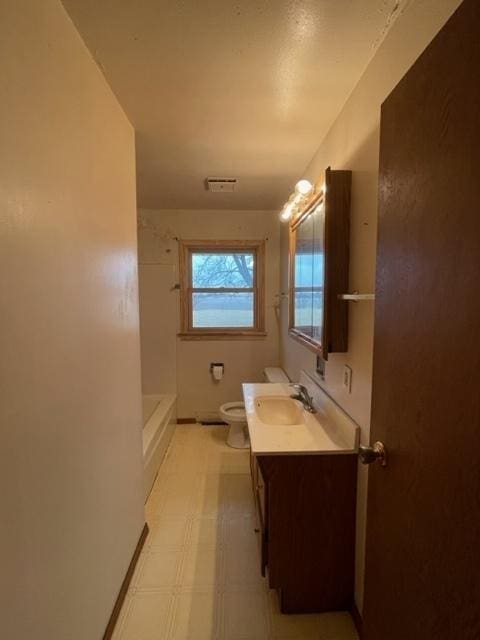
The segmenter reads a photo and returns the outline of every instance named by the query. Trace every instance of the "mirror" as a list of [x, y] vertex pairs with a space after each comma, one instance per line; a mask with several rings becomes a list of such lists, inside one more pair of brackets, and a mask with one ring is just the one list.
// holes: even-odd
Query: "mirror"
[[324, 277], [324, 201], [320, 199], [298, 219], [292, 227], [292, 243], [293, 247], [291, 281], [293, 285], [292, 290], [292, 309], [293, 315], [290, 329], [310, 344], [320, 350], [323, 329]]

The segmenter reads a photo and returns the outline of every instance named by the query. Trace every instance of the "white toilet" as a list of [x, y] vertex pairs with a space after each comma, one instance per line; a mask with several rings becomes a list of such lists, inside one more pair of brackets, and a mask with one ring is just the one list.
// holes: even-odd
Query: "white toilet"
[[243, 402], [231, 402], [221, 405], [219, 411], [221, 419], [229, 425], [229, 432], [227, 438], [227, 443], [230, 447], [241, 449], [249, 447], [249, 440], [245, 409]]
[[[250, 446], [244, 402], [239, 401], [222, 404], [219, 410], [219, 413], [222, 420], [229, 425], [229, 431], [227, 439], [227, 444], [234, 448], [242, 449]], [[290, 382], [284, 371], [280, 368], [276, 367], [268, 367], [264, 369], [264, 381], [271, 383], [288, 383]]]

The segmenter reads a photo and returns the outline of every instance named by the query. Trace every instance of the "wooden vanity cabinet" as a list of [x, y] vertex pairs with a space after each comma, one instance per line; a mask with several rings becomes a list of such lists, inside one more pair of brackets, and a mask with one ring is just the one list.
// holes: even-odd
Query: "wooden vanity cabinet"
[[262, 575], [267, 575], [270, 588], [278, 590], [281, 613], [305, 613], [351, 609], [353, 603], [357, 456], [352, 454], [338, 455], [251, 455], [252, 482], [257, 514], [257, 530], [260, 546]]

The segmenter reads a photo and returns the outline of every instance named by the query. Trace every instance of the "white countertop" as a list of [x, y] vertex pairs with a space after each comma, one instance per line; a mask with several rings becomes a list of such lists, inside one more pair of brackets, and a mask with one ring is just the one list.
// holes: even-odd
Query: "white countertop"
[[303, 371], [299, 382], [306, 387], [314, 400], [314, 405], [317, 410], [315, 414], [303, 411], [301, 423], [288, 425], [268, 424], [260, 419], [255, 408], [255, 399], [264, 396], [289, 396], [296, 392], [290, 385], [275, 383], [243, 383], [243, 392], [252, 452], [257, 455], [276, 455], [299, 454], [312, 455], [350, 454], [358, 452], [359, 438], [359, 426]]

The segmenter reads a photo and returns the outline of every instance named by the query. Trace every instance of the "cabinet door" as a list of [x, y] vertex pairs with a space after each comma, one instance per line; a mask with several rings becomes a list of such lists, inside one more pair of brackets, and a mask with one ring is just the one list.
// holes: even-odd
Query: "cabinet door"
[[266, 485], [259, 466], [258, 461], [255, 456], [251, 455], [250, 463], [251, 469], [253, 492], [256, 510], [256, 519], [257, 523], [256, 528], [260, 553], [261, 569], [262, 576], [265, 576], [268, 557], [268, 540], [266, 524], [267, 520], [266, 503]]
[[348, 303], [339, 299], [339, 295], [349, 291], [349, 252], [351, 171], [332, 170], [328, 168], [326, 172], [325, 222], [324, 235], [324, 252], [325, 256], [324, 273], [322, 344], [322, 354], [324, 359], [328, 360], [328, 353], [348, 352]]
[[349, 258], [349, 227], [351, 172], [327, 168], [325, 175], [325, 189], [318, 193], [295, 218], [290, 225], [289, 323], [289, 334], [303, 345], [328, 359], [328, 354], [334, 352], [346, 352], [348, 348], [348, 303], [339, 299], [339, 295], [348, 292]]

